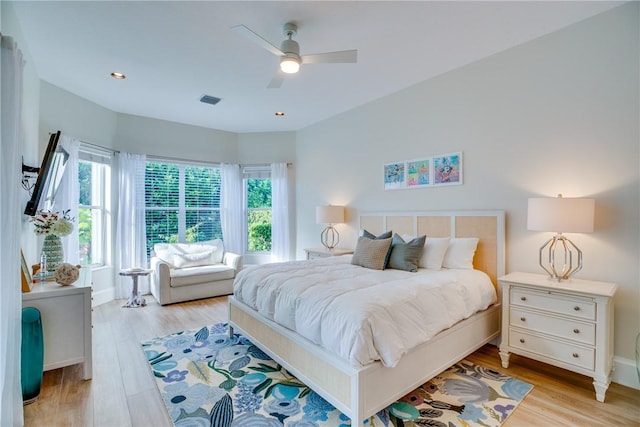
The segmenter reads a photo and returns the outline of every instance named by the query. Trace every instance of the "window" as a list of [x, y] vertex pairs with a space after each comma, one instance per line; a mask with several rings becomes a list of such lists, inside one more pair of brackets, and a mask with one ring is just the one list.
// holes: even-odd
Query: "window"
[[110, 153], [102, 150], [91, 148], [81, 145], [79, 152], [78, 172], [79, 188], [79, 196], [78, 217], [77, 221], [79, 241], [79, 260], [82, 265], [100, 266], [106, 263], [105, 259], [107, 242], [108, 216], [109, 212], [106, 207], [109, 206], [108, 194], [110, 194]]
[[271, 208], [272, 204], [272, 194], [270, 172], [270, 168], [250, 167], [245, 167], [243, 170], [246, 205], [246, 218], [247, 238], [246, 242], [247, 252], [271, 252], [271, 238], [272, 216]]
[[220, 214], [220, 187], [221, 181], [219, 168], [203, 165], [197, 165], [175, 162], [147, 161], [145, 173], [145, 191], [147, 250], [148, 257], [155, 243], [196, 242], [222, 238]]

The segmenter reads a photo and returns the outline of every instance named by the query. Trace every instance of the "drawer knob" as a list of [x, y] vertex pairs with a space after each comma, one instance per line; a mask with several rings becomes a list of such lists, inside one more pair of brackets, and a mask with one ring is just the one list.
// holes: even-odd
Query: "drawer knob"
[[521, 296], [521, 301], [525, 301], [528, 299], [524, 296]]
[[579, 354], [577, 353], [573, 353], [572, 357], [573, 356], [575, 358], [579, 358]]
[[580, 332], [579, 329], [575, 328], [577, 329], [573, 329], [573, 331], [576, 335], [577, 334]]
[[521, 317], [520, 319], [522, 322], [526, 321], [526, 318], [525, 317]]
[[519, 342], [520, 340], [520, 343], [524, 343], [525, 342], [524, 338], [520, 338]]
[[580, 307], [579, 306], [575, 306], [574, 309], [574, 311], [579, 311], [580, 309]]

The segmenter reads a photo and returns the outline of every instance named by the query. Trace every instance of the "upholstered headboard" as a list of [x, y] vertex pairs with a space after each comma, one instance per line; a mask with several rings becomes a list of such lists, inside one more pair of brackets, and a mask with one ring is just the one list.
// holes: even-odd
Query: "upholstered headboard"
[[483, 271], [488, 274], [493, 283], [497, 286], [497, 278], [505, 274], [505, 220], [504, 211], [434, 211], [400, 212], [362, 212], [359, 216], [359, 226], [360, 230], [366, 229], [374, 234], [378, 234], [390, 230], [397, 234], [425, 235], [432, 237], [478, 237], [479, 241], [474, 258], [474, 268]]

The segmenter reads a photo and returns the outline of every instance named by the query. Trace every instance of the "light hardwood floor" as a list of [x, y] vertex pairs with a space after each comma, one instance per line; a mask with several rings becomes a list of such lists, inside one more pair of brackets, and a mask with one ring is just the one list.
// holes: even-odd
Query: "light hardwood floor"
[[[39, 401], [24, 407], [25, 426], [136, 427], [159, 427], [172, 426], [139, 344], [141, 341], [183, 330], [195, 328], [227, 320], [227, 297], [222, 297], [161, 307], [150, 297], [145, 308], [122, 308], [123, 301], [115, 301], [96, 307], [93, 313], [93, 380], [83, 381], [80, 365], [45, 372]], [[604, 403], [597, 403], [590, 378], [512, 354], [509, 370], [501, 368], [497, 348], [487, 345], [468, 357], [470, 361], [534, 384], [534, 388], [507, 421], [504, 427], [537, 426], [640, 426], [640, 391], [611, 383]]]

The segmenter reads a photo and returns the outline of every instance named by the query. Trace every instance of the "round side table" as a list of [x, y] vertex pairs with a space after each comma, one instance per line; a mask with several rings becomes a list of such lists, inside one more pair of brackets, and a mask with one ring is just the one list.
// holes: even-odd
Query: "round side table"
[[138, 288], [138, 277], [143, 276], [148, 276], [153, 270], [149, 269], [135, 268], [127, 268], [129, 269], [124, 269], [119, 272], [119, 276], [127, 276], [132, 277], [133, 284], [132, 289], [132, 293], [127, 302], [123, 307], [130, 307], [134, 308], [138, 307], [142, 307], [146, 305], [146, 300], [139, 295]]

